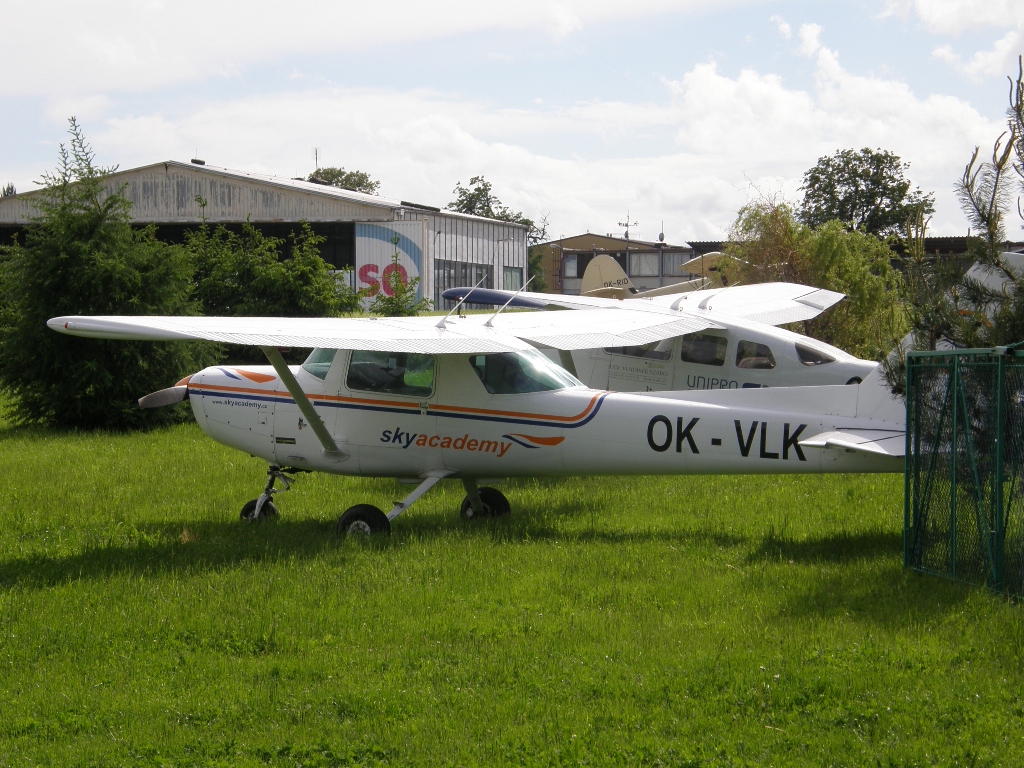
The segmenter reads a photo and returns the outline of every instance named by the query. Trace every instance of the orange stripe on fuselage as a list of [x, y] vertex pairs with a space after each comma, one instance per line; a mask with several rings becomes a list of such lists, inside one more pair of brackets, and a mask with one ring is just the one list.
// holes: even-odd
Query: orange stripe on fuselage
[[247, 379], [261, 384], [276, 380], [277, 377], [273, 375], [263, 374], [235, 368], [235, 372]]
[[[458, 414], [460, 413], [477, 415], [510, 417], [520, 419], [542, 419], [565, 423], [576, 421], [585, 417], [592, 411], [603, 392], [598, 392], [590, 401], [583, 411], [576, 415], [566, 416], [451, 406], [428, 404], [428, 411], [434, 411]], [[321, 401], [407, 408], [411, 411], [418, 411], [420, 407], [418, 402], [382, 400], [313, 394], [306, 394], [312, 402]], [[192, 389], [273, 396], [291, 400], [291, 396], [285, 391], [237, 387], [225, 385], [189, 384]]]

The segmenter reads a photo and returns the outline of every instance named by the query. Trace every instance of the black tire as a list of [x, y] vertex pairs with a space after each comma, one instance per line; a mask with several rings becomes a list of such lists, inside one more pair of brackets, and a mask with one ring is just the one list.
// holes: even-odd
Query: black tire
[[[260, 516], [256, 522], [268, 518], [275, 518], [279, 517], [279, 511], [270, 499], [264, 503], [260, 512]], [[243, 521], [253, 521], [253, 516], [257, 505], [258, 499], [253, 499], [246, 503], [243, 507], [240, 513], [240, 519]]]
[[848, 385], [861, 384], [863, 380], [859, 377], [855, 376], [845, 383]]
[[489, 487], [480, 487], [479, 492], [483, 510], [479, 515], [474, 512], [469, 496], [465, 497], [461, 507], [460, 513], [463, 518], [468, 520], [480, 517], [487, 518], [504, 516], [511, 513], [511, 506], [506, 497], [497, 489]]
[[367, 504], [358, 504], [350, 508], [342, 515], [337, 524], [337, 531], [340, 536], [385, 536], [390, 535], [391, 529], [390, 522], [386, 515], [377, 507]]

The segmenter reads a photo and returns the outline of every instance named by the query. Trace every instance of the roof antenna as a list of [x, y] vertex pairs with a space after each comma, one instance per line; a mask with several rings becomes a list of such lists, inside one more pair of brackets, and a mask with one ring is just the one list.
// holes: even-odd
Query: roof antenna
[[455, 306], [450, 310], [448, 314], [441, 319], [435, 326], [444, 330], [446, 322], [451, 315], [458, 310], [461, 306], [469, 297], [476, 288], [489, 276], [485, 273], [476, 284], [471, 291], [461, 298]]
[[530, 277], [528, 281], [510, 297], [508, 301], [489, 318], [484, 324], [487, 327], [493, 327], [492, 322], [516, 297], [520, 293], [525, 290], [528, 285], [537, 276], [535, 275]]
[[633, 227], [638, 226], [638, 222], [632, 221], [628, 210], [627, 213], [626, 222], [619, 222], [617, 226], [625, 228], [625, 235], [624, 239], [628, 241], [630, 239], [629, 230], [631, 226]]

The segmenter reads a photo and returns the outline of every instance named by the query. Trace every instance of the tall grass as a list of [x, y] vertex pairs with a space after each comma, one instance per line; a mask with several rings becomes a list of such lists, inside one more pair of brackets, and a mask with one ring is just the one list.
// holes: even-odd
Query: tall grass
[[0, 765], [172, 765], [1019, 765], [1024, 757], [1022, 625], [1019, 608], [978, 590], [901, 570], [901, 478], [894, 476], [654, 478], [587, 478], [504, 483], [515, 512], [507, 519], [467, 523], [457, 517], [462, 487], [444, 481], [396, 523], [389, 541], [339, 541], [332, 526], [345, 507], [364, 500], [385, 508], [409, 489], [389, 482], [302, 475], [294, 490], [279, 497], [282, 519], [256, 526], [238, 522], [238, 511], [263, 485], [262, 463], [210, 442], [192, 425], [129, 436], [0, 429], [7, 471], [0, 513]]

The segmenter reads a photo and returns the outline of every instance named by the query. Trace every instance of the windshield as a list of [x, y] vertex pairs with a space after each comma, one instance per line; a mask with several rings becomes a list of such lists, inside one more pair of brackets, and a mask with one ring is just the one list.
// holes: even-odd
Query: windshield
[[313, 350], [301, 367], [312, 375], [322, 380], [326, 378], [328, 372], [337, 352], [335, 349], [318, 348]]
[[496, 394], [512, 394], [554, 390], [584, 386], [580, 381], [538, 351], [530, 350], [513, 353], [472, 355], [469, 359], [474, 370], [489, 393]]

